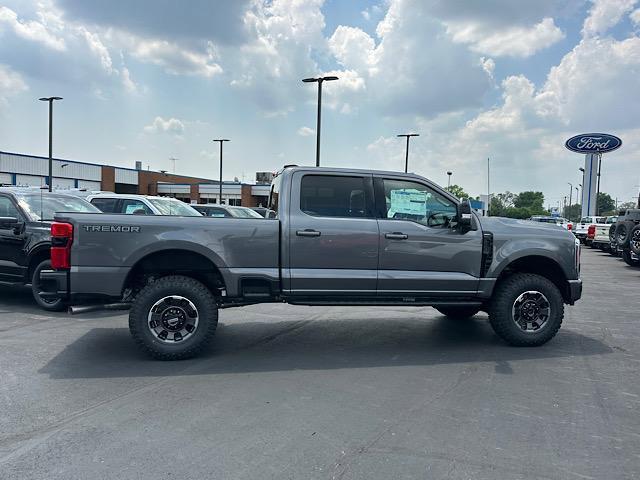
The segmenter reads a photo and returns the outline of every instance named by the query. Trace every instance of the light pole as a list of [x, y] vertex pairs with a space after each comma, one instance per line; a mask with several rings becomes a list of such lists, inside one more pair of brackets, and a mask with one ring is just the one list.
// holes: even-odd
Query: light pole
[[223, 182], [222, 177], [223, 153], [223, 142], [227, 142], [231, 140], [227, 139], [215, 139], [212, 141], [217, 142], [219, 142], [220, 150], [220, 163], [219, 184], [219, 201], [221, 205], [222, 203], [222, 186]]
[[173, 174], [175, 174], [175, 171], [176, 161], [179, 159], [175, 157], [169, 157], [169, 159], [172, 163], [173, 170]]
[[325, 81], [331, 81], [338, 80], [338, 76], [329, 76], [325, 77], [306, 78], [301, 81], [307, 83], [315, 82], [318, 83], [317, 115], [316, 142], [316, 167], [320, 167], [320, 146], [321, 124], [321, 111], [322, 89], [322, 83]]
[[420, 135], [418, 134], [412, 133], [410, 134], [400, 134], [396, 136], [399, 137], [406, 137], [406, 142], [405, 163], [405, 173], [409, 172], [408, 171], [408, 161], [409, 147], [409, 143], [410, 137], [416, 137]]
[[52, 134], [53, 112], [53, 102], [57, 100], [62, 100], [62, 97], [52, 96], [54, 97], [43, 97], [39, 98], [40, 101], [44, 101], [49, 103], [49, 147], [48, 170], [48, 189], [50, 193], [52, 190], [53, 173], [52, 160]]
[[447, 171], [448, 179], [448, 185], [447, 189], [449, 190], [451, 185], [451, 179], [452, 173], [451, 171]]
[[573, 187], [572, 183], [568, 182], [566, 183], [570, 185], [569, 206], [570, 208], [572, 204], [572, 195]]
[[579, 186], [578, 188], [578, 186], [575, 187], [576, 191], [576, 204], [578, 204], [578, 196], [580, 191], [579, 187], [581, 187], [582, 187], [582, 184], [578, 184]]

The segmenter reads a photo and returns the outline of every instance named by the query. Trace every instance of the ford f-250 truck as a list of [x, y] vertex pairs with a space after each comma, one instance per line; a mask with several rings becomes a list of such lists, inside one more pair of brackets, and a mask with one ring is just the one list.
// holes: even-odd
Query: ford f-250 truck
[[195, 356], [213, 336], [218, 320], [218, 309], [267, 302], [284, 302], [301, 305], [393, 305], [432, 306], [446, 316], [464, 318], [485, 310], [496, 333], [509, 344], [520, 346], [542, 345], [553, 337], [561, 326], [565, 304], [572, 304], [581, 297], [582, 285], [579, 272], [580, 244], [571, 233], [557, 226], [500, 218], [481, 218], [445, 190], [418, 175], [390, 172], [287, 166], [278, 174], [271, 185], [269, 207], [278, 213], [276, 219], [171, 217], [94, 214], [60, 214], [52, 228], [52, 270], [42, 273], [43, 295], [57, 296], [76, 303], [100, 297], [130, 304], [129, 327], [134, 339], [155, 358], [171, 360]]

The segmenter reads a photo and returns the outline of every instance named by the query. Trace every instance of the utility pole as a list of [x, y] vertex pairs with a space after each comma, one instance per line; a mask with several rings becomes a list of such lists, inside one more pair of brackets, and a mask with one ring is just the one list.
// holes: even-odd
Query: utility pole
[[48, 176], [48, 189], [50, 193], [52, 190], [53, 177], [52, 148], [52, 143], [53, 121], [53, 102], [57, 100], [62, 100], [62, 97], [52, 96], [54, 97], [45, 97], [39, 98], [40, 101], [44, 101], [49, 103], [49, 137]]
[[176, 166], [176, 162], [178, 159], [174, 157], [169, 157], [169, 159], [172, 163], [173, 170], [173, 174], [175, 174]]
[[309, 83], [314, 82], [318, 83], [317, 115], [316, 142], [316, 167], [320, 167], [320, 151], [321, 117], [322, 86], [323, 81], [333, 81], [338, 80], [338, 76], [326, 76], [328, 77], [307, 78], [303, 79], [302, 82]]
[[219, 142], [220, 150], [220, 159], [219, 182], [219, 203], [222, 204], [222, 191], [223, 179], [222, 175], [223, 155], [223, 142], [227, 142], [231, 140], [228, 139], [216, 139], [212, 140], [215, 142]]
[[447, 171], [448, 179], [448, 185], [447, 189], [449, 190], [451, 185], [451, 179], [452, 173], [451, 171]]
[[396, 136], [399, 137], [406, 137], [406, 142], [405, 163], [405, 173], [409, 172], [408, 171], [408, 163], [409, 147], [409, 143], [410, 137], [416, 137], [420, 135], [418, 134], [412, 133], [410, 134], [400, 134]]

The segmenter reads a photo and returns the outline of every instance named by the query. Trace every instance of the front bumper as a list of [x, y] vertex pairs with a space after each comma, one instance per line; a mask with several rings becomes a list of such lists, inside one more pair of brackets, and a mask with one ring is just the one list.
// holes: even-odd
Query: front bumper
[[582, 292], [582, 282], [581, 278], [576, 280], [568, 280], [569, 290], [569, 304], [573, 304], [581, 298]]
[[40, 274], [40, 283], [43, 291], [39, 293], [41, 297], [47, 299], [57, 299], [61, 298], [68, 301], [69, 295], [69, 271], [42, 270]]

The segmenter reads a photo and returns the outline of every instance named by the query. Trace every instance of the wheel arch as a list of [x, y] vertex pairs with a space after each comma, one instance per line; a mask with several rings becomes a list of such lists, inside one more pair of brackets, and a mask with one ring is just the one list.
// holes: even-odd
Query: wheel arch
[[28, 264], [27, 262], [28, 267], [26, 273], [26, 282], [30, 282], [33, 274], [36, 268], [41, 262], [46, 260], [50, 260], [50, 244], [42, 244], [35, 247], [29, 255]]
[[123, 292], [129, 288], [135, 288], [145, 283], [149, 277], [157, 276], [162, 277], [172, 275], [182, 275], [196, 279], [208, 287], [216, 296], [220, 294], [220, 291], [226, 288], [224, 278], [218, 266], [207, 256], [189, 249], [179, 248], [168, 248], [148, 253], [137, 260], [127, 274], [123, 286]]
[[539, 275], [546, 278], [556, 285], [561, 293], [565, 302], [570, 303], [570, 293], [568, 277], [559, 262], [548, 256], [535, 254], [533, 255], [525, 255], [512, 260], [504, 265], [497, 274], [496, 284], [514, 273], [530, 273]]

